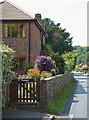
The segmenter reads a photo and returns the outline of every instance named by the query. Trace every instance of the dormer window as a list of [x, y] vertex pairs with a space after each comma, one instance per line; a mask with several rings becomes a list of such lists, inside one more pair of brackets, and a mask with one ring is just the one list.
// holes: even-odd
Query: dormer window
[[16, 23], [13, 23], [9, 24], [4, 24], [3, 31], [3, 35], [6, 39], [7, 37], [14, 38], [18, 38], [16, 37], [20, 38], [19, 37], [23, 38], [26, 37], [26, 25], [24, 24]]

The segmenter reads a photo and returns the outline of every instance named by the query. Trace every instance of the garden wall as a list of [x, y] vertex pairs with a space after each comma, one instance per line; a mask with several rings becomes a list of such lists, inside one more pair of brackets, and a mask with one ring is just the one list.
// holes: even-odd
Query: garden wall
[[73, 73], [68, 73], [70, 74], [63, 74], [48, 78], [47, 78], [43, 80], [41, 80], [40, 89], [40, 106], [45, 109], [47, 109], [48, 102], [52, 101], [52, 99], [53, 101], [59, 92], [60, 94], [60, 92], [64, 87], [66, 84], [67, 83], [74, 78], [74, 77]]

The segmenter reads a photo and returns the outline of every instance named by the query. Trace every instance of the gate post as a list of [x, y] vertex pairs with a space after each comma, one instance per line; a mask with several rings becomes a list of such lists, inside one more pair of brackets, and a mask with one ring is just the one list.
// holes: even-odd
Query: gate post
[[11, 103], [16, 103], [18, 99], [18, 80], [14, 80], [10, 83], [9, 88], [9, 99]]

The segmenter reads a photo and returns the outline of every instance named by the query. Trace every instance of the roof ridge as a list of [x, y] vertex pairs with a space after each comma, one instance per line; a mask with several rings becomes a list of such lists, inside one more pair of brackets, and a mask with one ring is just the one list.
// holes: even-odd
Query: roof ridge
[[12, 5], [17, 9], [24, 13], [25, 14], [29, 17], [33, 19], [34, 19], [31, 14], [30, 14], [26, 11], [21, 8], [17, 5], [12, 2], [13, 1], [8, 0], [4, 0], [3, 3], [7, 2], [8, 3]]

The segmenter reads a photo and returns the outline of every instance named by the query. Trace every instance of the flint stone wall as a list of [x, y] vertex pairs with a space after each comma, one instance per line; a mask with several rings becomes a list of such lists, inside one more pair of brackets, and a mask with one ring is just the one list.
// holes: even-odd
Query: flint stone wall
[[60, 91], [64, 88], [67, 83], [73, 79], [74, 79], [74, 74], [72, 73], [67, 73], [69, 74], [65, 74], [57, 75], [53, 77], [47, 78], [41, 81], [40, 86], [40, 105], [42, 108], [47, 109], [48, 102], [49, 102], [55, 99], [58, 93], [60, 93]]

